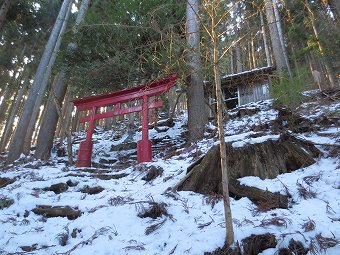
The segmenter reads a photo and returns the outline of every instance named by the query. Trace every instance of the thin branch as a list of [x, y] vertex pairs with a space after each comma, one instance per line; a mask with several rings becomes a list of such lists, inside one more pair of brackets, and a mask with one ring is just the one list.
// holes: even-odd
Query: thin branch
[[221, 60], [230, 49], [231, 48], [237, 43], [243, 39], [248, 35], [248, 33], [246, 34], [241, 37], [235, 42], [234, 42], [225, 50], [224, 51], [220, 57], [219, 56], [218, 62]]
[[216, 28], [229, 13], [242, 1], [240, 0], [239, 0], [226, 12], [225, 12], [215, 25], [214, 28]]

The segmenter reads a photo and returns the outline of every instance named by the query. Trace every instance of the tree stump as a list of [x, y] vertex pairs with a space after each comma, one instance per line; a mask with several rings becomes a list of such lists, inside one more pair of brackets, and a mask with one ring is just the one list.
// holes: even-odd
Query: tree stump
[[[227, 160], [229, 179], [229, 190], [230, 194], [236, 197], [247, 197], [255, 203], [266, 203], [267, 209], [276, 208], [288, 208], [288, 200], [286, 196], [252, 187], [248, 187], [240, 184], [236, 179], [247, 176], [257, 176], [262, 179], [271, 178], [276, 178], [279, 174], [286, 173], [308, 166], [315, 163], [314, 157], [318, 156], [320, 152], [312, 145], [301, 141], [293, 137], [282, 135], [279, 140], [268, 140], [262, 143], [250, 144], [243, 147], [233, 148], [231, 144], [227, 144]], [[188, 190], [204, 194], [222, 194], [221, 174], [219, 144], [211, 148], [205, 156], [188, 168], [187, 176], [174, 188], [178, 190]]]

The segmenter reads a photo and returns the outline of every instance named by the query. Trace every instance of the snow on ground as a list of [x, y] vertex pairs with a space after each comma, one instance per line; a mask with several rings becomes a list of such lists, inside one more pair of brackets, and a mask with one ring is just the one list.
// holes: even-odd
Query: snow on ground
[[[216, 136], [197, 143], [193, 150], [177, 149], [181, 154], [166, 159], [156, 155], [153, 162], [147, 163], [141, 166], [158, 166], [165, 170], [162, 175], [150, 182], [142, 180], [145, 174], [137, 163], [124, 169], [116, 169], [113, 162], [111, 171], [114, 175], [124, 173], [128, 175], [120, 179], [104, 180], [94, 178], [91, 174], [58, 162], [56, 156], [48, 165], [44, 164], [36, 169], [32, 168], [35, 162], [11, 167], [1, 172], [0, 177], [16, 178], [15, 182], [0, 189], [0, 198], [9, 198], [14, 200], [14, 204], [0, 211], [0, 254], [22, 254], [24, 245], [36, 248], [28, 254], [95, 254], [99, 255], [126, 254], [202, 254], [223, 246], [225, 238], [225, 228], [223, 202], [218, 199], [214, 205], [209, 197], [186, 191], [175, 193], [169, 192], [169, 188], [174, 186], [185, 176], [187, 167], [193, 162], [193, 151], [198, 150], [205, 152], [217, 141]], [[240, 179], [242, 184], [285, 194], [287, 189], [291, 195], [289, 210], [277, 209], [266, 212], [257, 212], [254, 204], [247, 198], [231, 199], [235, 239], [240, 241], [252, 234], [274, 233], [279, 243], [276, 248], [266, 250], [261, 254], [273, 254], [283, 247], [287, 247], [291, 238], [301, 241], [307, 247], [314, 244], [319, 254], [340, 255], [340, 244], [321, 251], [317, 239], [318, 235], [340, 241], [340, 159], [323, 155], [312, 165], [271, 179], [262, 180], [251, 176]], [[278, 139], [277, 135], [266, 133], [259, 137], [250, 138], [258, 132], [251, 131], [250, 126], [268, 123], [277, 117], [277, 111], [271, 108], [271, 101], [265, 101], [260, 103], [248, 105], [249, 108], [256, 107], [261, 110], [256, 114], [232, 119], [226, 125], [226, 142], [233, 142], [234, 147], [245, 146], [250, 143], [262, 142], [267, 139]], [[98, 162], [101, 157], [112, 158], [118, 157], [120, 152], [109, 152], [112, 144], [117, 145], [124, 141], [129, 135], [117, 136], [114, 131], [95, 133], [94, 161]], [[68, 206], [80, 209], [82, 216], [72, 221], [62, 217], [52, 218], [36, 215], [32, 211], [37, 205]], [[303, 138], [318, 144], [334, 144], [339, 141], [339, 127], [332, 126], [315, 133], [299, 134]], [[138, 217], [139, 213], [150, 206], [150, 202], [165, 203], [168, 215], [155, 219]], [[164, 137], [181, 143], [182, 126], [185, 122], [185, 117], [177, 121], [175, 126], [164, 133], [150, 132], [150, 138]], [[42, 190], [47, 187], [70, 180], [77, 185], [60, 194]], [[81, 193], [81, 188], [100, 186], [104, 188], [102, 192], [92, 195]], [[320, 114], [330, 109], [339, 109], [339, 103], [334, 103], [330, 108], [314, 106]], [[305, 198], [301, 197], [299, 190], [302, 185], [310, 194]], [[283, 223], [279, 226], [270, 224], [271, 219], [278, 219]], [[305, 229], [307, 223], [314, 223], [315, 229], [309, 231]], [[142, 133], [138, 132], [131, 139], [135, 141], [140, 139]], [[61, 247], [61, 239], [66, 236], [66, 244]], [[135, 153], [133, 149], [124, 153]]]

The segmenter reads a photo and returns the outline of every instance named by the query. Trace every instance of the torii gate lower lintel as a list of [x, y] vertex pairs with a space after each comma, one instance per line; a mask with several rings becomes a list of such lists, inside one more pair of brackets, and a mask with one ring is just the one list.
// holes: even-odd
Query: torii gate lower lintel
[[[88, 116], [80, 118], [79, 122], [82, 123], [89, 122], [85, 140], [81, 142], [78, 152], [77, 167], [86, 167], [91, 166], [91, 161], [93, 145], [92, 138], [95, 120], [105, 118], [136, 112], [142, 111], [142, 139], [137, 142], [137, 159], [139, 163], [152, 161], [152, 153], [151, 142], [148, 137], [148, 115], [149, 109], [163, 107], [163, 102], [161, 101], [149, 102], [149, 97], [156, 96], [168, 92], [170, 88], [176, 84], [177, 74], [173, 74], [161, 79], [142, 85], [102, 95], [86, 97], [81, 99], [75, 99], [71, 101], [77, 107], [77, 111], [84, 111], [89, 109], [90, 113]], [[142, 100], [142, 104], [143, 105], [125, 108], [121, 108], [121, 104], [131, 101], [135, 101], [137, 100]], [[113, 112], [97, 113], [97, 108], [115, 105]]]

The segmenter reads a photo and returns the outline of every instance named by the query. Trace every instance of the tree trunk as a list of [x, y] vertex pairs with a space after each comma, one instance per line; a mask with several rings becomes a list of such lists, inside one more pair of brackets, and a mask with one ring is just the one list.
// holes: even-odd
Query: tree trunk
[[77, 110], [73, 119], [72, 118], [72, 123], [71, 132], [75, 132], [80, 130], [78, 130], [80, 115], [80, 112], [78, 111]]
[[[310, 19], [314, 34], [317, 40], [318, 47], [321, 55], [323, 56], [324, 54], [324, 50], [322, 44], [321, 44], [318, 30], [316, 24], [315, 25], [314, 13], [310, 7], [308, 2], [306, 1], [305, 0], [305, 5], [307, 8], [310, 15]], [[324, 65], [326, 69], [327, 74], [330, 84], [331, 88], [334, 88], [335, 84], [335, 80], [333, 76], [333, 73], [331, 68], [327, 62], [327, 60], [324, 60]]]
[[230, 69], [229, 73], [231, 74], [234, 74], [234, 57], [233, 52], [231, 47], [230, 52], [231, 50], [230, 55], [230, 68], [229, 71]]
[[236, 55], [237, 69], [237, 73], [239, 73], [243, 71], [242, 59], [240, 47], [239, 43], [238, 42], [235, 46], [236, 51]]
[[43, 101], [45, 94], [46, 89], [52, 72], [52, 69], [56, 60], [57, 54], [61, 46], [62, 38], [67, 26], [67, 22], [70, 15], [72, 4], [72, 0], [69, 5], [61, 28], [56, 42], [47, 67], [46, 68], [42, 81], [40, 85], [39, 92], [36, 97], [34, 107], [31, 113], [31, 118], [29, 124], [27, 128], [23, 150], [24, 154], [28, 154], [30, 150], [32, 136], [35, 130], [36, 122], [40, 111], [40, 107]]
[[211, 16], [211, 37], [213, 48], [213, 63], [215, 86], [215, 90], [217, 101], [217, 120], [219, 136], [220, 148], [221, 165], [222, 177], [222, 194], [224, 201], [224, 205], [226, 225], [226, 241], [227, 245], [232, 245], [234, 241], [234, 234], [232, 220], [232, 216], [230, 206], [229, 190], [228, 183], [228, 172], [226, 156], [226, 148], [224, 131], [223, 126], [223, 115], [224, 103], [222, 97], [221, 83], [219, 71], [219, 65], [218, 61], [219, 57], [218, 52], [218, 37], [215, 30], [215, 17]]
[[169, 92], [168, 95], [168, 104], [169, 102], [168, 114], [169, 120], [171, 116], [174, 117], [175, 111], [176, 103], [175, 105], [176, 95], [176, 87], [172, 87]]
[[[67, 135], [69, 131], [71, 123], [73, 107], [73, 105], [70, 101], [69, 103], [69, 96], [68, 94], [65, 98], [65, 112], [62, 118], [60, 133], [60, 143], [63, 143], [64, 138], [68, 136]], [[66, 93], [69, 94], [69, 91]]]
[[284, 39], [282, 30], [281, 21], [280, 15], [277, 6], [277, 0], [273, 0], [273, 6], [275, 19], [277, 27], [278, 33], [280, 39], [281, 47], [282, 45], [282, 50], [289, 77], [292, 78], [292, 74], [290, 66], [289, 61], [287, 50]]
[[248, 62], [247, 60], [248, 64], [249, 70], [253, 69], [254, 65], [253, 67], [252, 54], [252, 33], [250, 33], [250, 37], [251, 37], [249, 41], [248, 42]]
[[187, 42], [189, 49], [188, 60], [191, 70], [188, 81], [189, 84], [187, 88], [188, 116], [188, 127], [190, 135], [189, 141], [193, 142], [203, 138], [204, 134], [204, 128], [207, 121], [207, 115], [206, 108], [201, 106], [204, 104], [204, 97], [203, 82], [200, 65], [200, 46], [199, 19], [198, 15], [199, 1], [197, 0], [188, 0], [187, 5], [187, 25], [186, 23], [187, 29], [186, 33], [187, 38]]
[[15, 0], [5, 0], [1, 7], [0, 12], [0, 31], [1, 31], [4, 25], [4, 21], [5, 23], [7, 13], [11, 5], [14, 1]]
[[0, 123], [2, 128], [4, 121], [5, 123], [6, 118], [6, 114], [10, 106], [10, 104], [11, 98], [14, 92], [12, 87], [13, 87], [14, 84], [10, 84], [4, 94], [2, 102], [0, 106]]
[[[59, 131], [56, 132], [57, 125], [60, 118], [59, 113], [58, 115], [58, 110], [55, 104], [61, 105], [64, 100], [68, 85], [66, 82], [66, 73], [65, 69], [61, 69], [59, 76], [61, 81], [57, 82], [53, 93], [55, 94], [55, 99], [53, 103], [48, 104], [48, 109], [44, 117], [43, 123], [48, 123], [48, 127], [45, 131], [41, 130], [42, 134], [39, 133], [37, 144], [37, 148], [36, 152], [35, 157], [39, 159], [46, 159], [50, 157], [51, 149], [53, 145], [53, 141], [55, 134], [59, 134]], [[76, 19], [76, 26], [80, 24], [84, 20], [85, 14], [90, 4], [91, 0], [83, 0], [79, 9]], [[76, 50], [77, 46], [76, 43], [70, 43], [68, 46], [68, 50]]]
[[284, 75], [284, 74], [287, 70], [286, 63], [284, 57], [277, 27], [274, 15], [272, 0], [265, 0], [265, 3], [266, 15], [269, 28], [271, 41], [272, 45], [273, 53], [277, 69], [279, 75]]
[[255, 51], [255, 47], [254, 38], [252, 34], [251, 42], [251, 46], [250, 44], [251, 48], [251, 56], [252, 64], [253, 68], [256, 68], [257, 67], [256, 58]]
[[340, 17], [340, 1], [338, 0], [327, 0], [329, 1], [329, 5], [332, 12], [336, 21], [339, 21]]
[[19, 157], [22, 152], [24, 141], [26, 136], [26, 132], [31, 118], [31, 113], [34, 107], [36, 98], [40, 92], [40, 86], [53, 51], [60, 31], [64, 22], [65, 17], [70, 4], [72, 0], [64, 0], [56, 21], [48, 41], [36, 72], [34, 81], [30, 90], [28, 97], [24, 106], [24, 108], [11, 144], [9, 150], [9, 155], [7, 159], [6, 164], [10, 164], [14, 162]]
[[5, 128], [1, 138], [0, 145], [0, 152], [6, 151], [5, 150], [7, 145], [10, 139], [12, 133], [15, 117], [17, 113], [21, 102], [26, 91], [27, 87], [28, 79], [24, 82], [24, 84], [20, 89], [13, 103], [13, 107], [7, 120]]
[[[107, 118], [105, 119], [104, 130], [107, 131], [112, 129], [112, 128], [114, 117], [109, 117], [111, 118]], [[114, 107], [112, 106], [108, 106], [106, 109], [107, 112], [109, 112], [113, 111]]]
[[271, 63], [270, 52], [269, 50], [267, 36], [266, 31], [264, 23], [263, 16], [262, 12], [260, 12], [260, 19], [262, 31], [263, 40], [264, 44], [265, 52], [266, 56], [267, 66], [271, 66], [272, 65]]
[[35, 153], [35, 158], [45, 160], [49, 158], [53, 144], [53, 140], [57, 125], [58, 120], [59, 112], [61, 108], [61, 98], [64, 98], [66, 92], [65, 87], [66, 89], [64, 77], [65, 79], [64, 73], [58, 73], [55, 79], [55, 83], [51, 90], [51, 96], [49, 101], [46, 107], [44, 116], [41, 125], [43, 127], [39, 132], [37, 140], [37, 147]]

